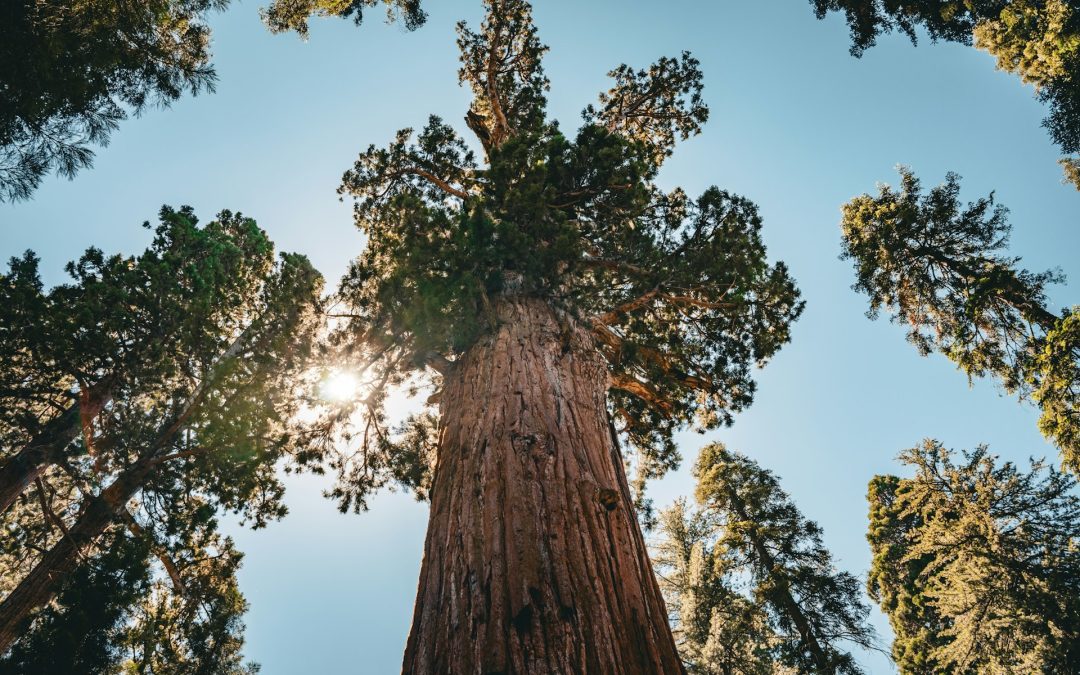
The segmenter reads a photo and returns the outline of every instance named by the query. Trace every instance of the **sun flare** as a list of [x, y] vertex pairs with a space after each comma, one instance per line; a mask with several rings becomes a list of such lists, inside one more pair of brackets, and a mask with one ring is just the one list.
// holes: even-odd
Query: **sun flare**
[[359, 382], [354, 374], [347, 372], [336, 372], [329, 375], [325, 380], [321, 388], [322, 397], [326, 400], [338, 403], [344, 402], [355, 398], [359, 388]]

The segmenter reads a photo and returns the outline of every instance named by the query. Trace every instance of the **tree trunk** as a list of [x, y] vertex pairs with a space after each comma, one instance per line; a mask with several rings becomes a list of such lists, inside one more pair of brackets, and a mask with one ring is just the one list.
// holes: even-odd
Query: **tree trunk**
[[25, 623], [33, 611], [51, 601], [56, 595], [73, 570], [82, 562], [82, 556], [116, 519], [119, 512], [136, 493], [153, 467], [153, 461], [144, 459], [131, 466], [90, 502], [77, 521], [57, 543], [48, 551], [31, 571], [0, 604], [0, 654], [4, 654], [25, 629]]
[[[817, 634], [791, 592], [790, 585], [767, 547], [755, 529], [751, 527], [748, 536], [766, 574], [772, 581], [776, 588], [779, 602], [782, 606], [781, 611], [785, 612], [795, 625], [804, 646], [811, 655], [819, 673], [834, 673], [835, 668], [817, 638]], [[751, 519], [744, 502], [732, 489], [728, 495], [735, 513], [742, 522], [753, 523], [758, 522]]]
[[414, 615], [403, 664], [406, 675], [625, 674], [684, 673], [667, 621], [667, 615], [633, 508], [621, 458], [609, 426], [606, 402], [609, 373], [589, 333], [556, 313], [539, 299], [503, 298], [498, 305], [499, 325], [493, 335], [468, 350], [445, 380], [437, 467], [431, 497], [430, 519]]
[[97, 387], [92, 387], [80, 401], [72, 404], [57, 417], [47, 422], [41, 432], [16, 454], [0, 466], [0, 514], [6, 513], [15, 501], [35, 479], [41, 477], [47, 468], [57, 462], [66, 447], [79, 437], [83, 430], [111, 399], [109, 385], [104, 382]]

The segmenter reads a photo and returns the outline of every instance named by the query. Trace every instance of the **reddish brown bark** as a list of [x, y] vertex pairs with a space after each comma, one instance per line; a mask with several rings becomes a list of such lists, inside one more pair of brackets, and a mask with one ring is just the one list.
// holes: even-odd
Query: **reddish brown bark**
[[83, 555], [116, 519], [117, 515], [138, 490], [154, 466], [152, 461], [145, 459], [134, 464], [98, 495], [92, 498], [75, 523], [67, 532], [42, 558], [22, 581], [0, 604], [0, 654], [4, 653], [25, 629], [27, 620], [35, 610], [51, 601], [82, 560]]
[[446, 379], [442, 403], [438, 461], [431, 497], [431, 513], [413, 623], [404, 658], [403, 674], [420, 675], [588, 673], [625, 675], [684, 672], [667, 621], [667, 616], [633, 509], [621, 458], [610, 430], [606, 406], [608, 371], [588, 332], [559, 317], [547, 304], [537, 299], [505, 299], [498, 306], [500, 327], [465, 354]]
[[0, 514], [5, 513], [34, 480], [41, 477], [48, 468], [62, 459], [65, 451], [89, 426], [92, 421], [111, 400], [110, 381], [104, 381], [97, 386], [92, 388], [81, 397], [79, 402], [73, 403], [62, 413], [47, 423], [39, 434], [16, 454], [0, 465]]

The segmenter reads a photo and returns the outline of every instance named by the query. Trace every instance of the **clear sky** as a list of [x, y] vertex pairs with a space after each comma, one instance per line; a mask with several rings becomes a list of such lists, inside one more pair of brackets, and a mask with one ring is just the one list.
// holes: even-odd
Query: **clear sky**
[[[659, 506], [693, 490], [687, 469], [703, 442], [717, 438], [774, 470], [807, 516], [823, 525], [826, 542], [844, 568], [863, 576], [867, 569], [865, 486], [874, 473], [896, 472], [896, 452], [932, 436], [957, 449], [985, 443], [1007, 459], [1056, 454], [1035, 430], [1036, 413], [984, 382], [969, 383], [944, 357], [920, 358], [897, 326], [865, 319], [866, 300], [851, 290], [853, 270], [840, 260], [839, 205], [896, 177], [895, 164], [909, 164], [929, 187], [951, 170], [963, 175], [964, 198], [972, 200], [993, 190], [1011, 210], [1013, 251], [1033, 270], [1059, 267], [1075, 281], [1052, 290], [1054, 309], [1080, 301], [1080, 193], [1061, 184], [1056, 152], [1039, 124], [1045, 111], [1016, 77], [995, 71], [992, 57], [968, 47], [886, 38], [859, 61], [849, 56], [847, 30], [840, 16], [816, 22], [807, 0], [695, 1], [544, 0], [534, 11], [542, 39], [552, 48], [545, 65], [552, 82], [549, 111], [570, 131], [578, 125], [580, 110], [607, 86], [605, 72], [621, 62], [640, 66], [687, 49], [701, 60], [712, 117], [703, 134], [681, 145], [661, 176], [664, 186], [682, 185], [693, 195], [712, 183], [755, 200], [762, 210], [770, 256], [787, 261], [809, 304], [788, 345], [760, 374], [757, 401], [732, 427], [706, 436], [683, 434], [684, 469], [651, 488]], [[219, 90], [125, 122], [91, 168], [73, 181], [51, 177], [28, 203], [0, 204], [0, 253], [6, 258], [31, 247], [41, 255], [47, 283], [62, 281], [62, 265], [92, 244], [111, 251], [138, 252], [150, 239], [139, 223], [154, 218], [161, 204], [191, 204], [205, 221], [224, 207], [254, 216], [282, 249], [306, 253], [333, 284], [364, 243], [335, 193], [341, 174], [367, 144], [387, 144], [398, 127], [420, 126], [434, 112], [469, 134], [461, 120], [470, 99], [457, 85], [453, 24], [460, 19], [479, 20], [480, 0], [428, 0], [429, 24], [413, 34], [384, 24], [376, 11], [359, 30], [346, 20], [317, 20], [309, 42], [267, 34], [257, 18], [258, 0], [247, 0], [212, 18]], [[323, 479], [305, 477], [288, 480], [290, 516], [258, 533], [228, 526], [247, 555], [240, 581], [252, 607], [247, 617], [248, 654], [270, 675], [397, 672], [409, 626], [426, 522], [426, 507], [399, 493], [379, 496], [367, 514], [342, 516], [321, 495]], [[869, 653], [861, 661], [871, 673], [891, 672], [887, 658]], [[887, 640], [887, 623], [877, 614], [874, 619]]]

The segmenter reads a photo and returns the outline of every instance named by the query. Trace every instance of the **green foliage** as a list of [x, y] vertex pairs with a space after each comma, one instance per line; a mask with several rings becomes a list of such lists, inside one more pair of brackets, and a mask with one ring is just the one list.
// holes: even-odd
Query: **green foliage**
[[893, 631], [892, 656], [901, 673], [926, 674], [941, 672], [937, 663], [930, 657], [933, 651], [945, 644], [944, 632], [948, 622], [917, 590], [920, 576], [928, 564], [928, 559], [908, 555], [908, 535], [922, 525], [918, 513], [905, 513], [901, 518], [896, 506], [896, 494], [902, 479], [894, 476], [876, 476], [870, 482], [867, 498], [870, 506], [868, 538], [873, 554], [873, 563], [867, 579], [867, 589], [870, 596], [890, 619]]
[[801, 515], [774, 475], [746, 457], [715, 443], [704, 448], [696, 466], [698, 512], [690, 512], [682, 502], [660, 515], [664, 537], [653, 555], [679, 645], [691, 673], [778, 673], [782, 672], [861, 673], [853, 657], [843, 647], [845, 641], [874, 650], [876, 638], [867, 621], [868, 608], [860, 598], [859, 582], [851, 574], [837, 570], [821, 539], [821, 528]]
[[[201, 228], [189, 207], [178, 210], [163, 207], [151, 246], [139, 256], [108, 256], [93, 247], [66, 268], [72, 281], [43, 293], [32, 253], [12, 262], [3, 289], [11, 304], [4, 307], [3, 330], [13, 338], [3, 346], [11, 355], [2, 377], [20, 383], [8, 392], [0, 392], [0, 417], [12, 420], [2, 453], [15, 454], [69, 403], [92, 394], [103, 399], [129, 399], [161, 393], [192, 376], [193, 360], [214, 352], [230, 342], [240, 319], [256, 301], [260, 286], [273, 267], [273, 246], [253, 221], [224, 211], [219, 219]], [[32, 416], [23, 409], [37, 398], [41, 400]]]
[[851, 53], [859, 57], [867, 49], [875, 45], [878, 36], [897, 29], [916, 43], [917, 39], [917, 29], [921, 27], [926, 30], [932, 40], [945, 40], [971, 44], [972, 32], [982, 20], [997, 18], [1001, 11], [1011, 4], [1008, 0], [810, 0], [819, 20], [829, 12], [844, 12], [850, 29], [852, 41]]
[[231, 540], [214, 534], [212, 524], [208, 530], [196, 531], [195, 538], [168, 549], [170, 565], [175, 565], [176, 578], [156, 579], [132, 611], [131, 621], [121, 642], [128, 657], [122, 665], [122, 673], [159, 673], [163, 675], [252, 675], [260, 670], [256, 664], [243, 662], [241, 651], [244, 642], [242, 616], [248, 605], [237, 588], [236, 573], [243, 555], [234, 550]]
[[[311, 365], [322, 323], [322, 279], [303, 256], [283, 253], [276, 261], [272, 245], [253, 220], [227, 211], [202, 228], [189, 209], [164, 209], [152, 245], [139, 257], [106, 256], [93, 248], [68, 268], [74, 282], [41, 294], [30, 255], [14, 262], [0, 289], [15, 297], [15, 288], [39, 291], [32, 303], [42, 333], [24, 341], [36, 370], [28, 370], [27, 386], [65, 382], [84, 391], [108, 381], [111, 395], [83, 424], [81, 437], [75, 438], [4, 518], [6, 537], [0, 551], [0, 578], [5, 589], [14, 588], [32, 567], [116, 485], [128, 485], [118, 505], [108, 504], [115, 518], [112, 531], [127, 524], [168, 570], [172, 591], [158, 578], [134, 600], [124, 595], [123, 636], [109, 639], [127, 643], [126, 653], [142, 665], [129, 672], [189, 673], [252, 673], [240, 658], [243, 602], [234, 579], [241, 558], [229, 541], [216, 534], [216, 513], [235, 511], [258, 527], [285, 514], [277, 467], [313, 462], [334, 422], [321, 417], [302, 422], [301, 408], [311, 401], [306, 374]], [[28, 439], [45, 420], [34, 418], [25, 429], [11, 425], [11, 437]], [[22, 419], [4, 404], [4, 419]], [[34, 323], [15, 311], [16, 323]], [[39, 611], [35, 625], [50, 625]], [[89, 611], [73, 605], [73, 617]], [[74, 574], [86, 574], [84, 561]]]
[[262, 18], [272, 32], [277, 33], [294, 31], [304, 38], [309, 36], [309, 18], [313, 16], [352, 18], [356, 25], [360, 25], [363, 21], [365, 9], [385, 5], [387, 21], [402, 20], [407, 30], [414, 30], [426, 22], [426, 13], [421, 9], [420, 0], [273, 0], [269, 6], [261, 11]]
[[1072, 3], [1065, 0], [1017, 0], [1004, 7], [997, 16], [989, 17], [976, 25], [973, 32], [975, 46], [995, 56], [999, 69], [1019, 75], [1023, 81], [1041, 87], [1068, 75], [1068, 70], [1073, 64], [1080, 41], [1072, 14]]
[[901, 454], [901, 462], [916, 469], [913, 479], [879, 475], [869, 485], [870, 523], [868, 538], [875, 556], [867, 588], [889, 617], [896, 637], [893, 652], [901, 673], [1074, 673], [1080, 663], [1080, 587], [1080, 501], [1075, 494], [1075, 479], [1035, 460], [1027, 473], [1009, 463], [999, 464], [984, 446], [965, 454], [960, 462], [938, 442], [929, 440]]
[[1070, 311], [1066, 310], [1064, 316], [1035, 344], [1033, 357], [1028, 374], [1028, 383], [1032, 388], [1032, 400], [1043, 410], [1039, 422], [1040, 431], [1062, 449], [1063, 464], [1075, 475], [1080, 475], [1080, 359], [1076, 356], [1080, 346], [1080, 308], [1075, 307]]
[[956, 363], [969, 377], [994, 376], [1009, 391], [1034, 400], [1043, 410], [1042, 431], [1060, 447], [1065, 465], [1075, 469], [1080, 456], [1077, 393], [1080, 356], [1080, 340], [1072, 313], [1059, 316], [1047, 309], [1046, 286], [1063, 278], [1055, 272], [1033, 273], [1018, 267], [1019, 259], [1005, 254], [1010, 228], [1005, 207], [994, 205], [992, 196], [962, 207], [959, 198], [959, 177], [950, 173], [945, 183], [922, 195], [919, 179], [902, 167], [900, 191], [882, 185], [877, 196], [862, 195], [843, 206], [843, 257], [854, 261], [857, 278], [854, 288], [869, 295], [871, 318], [883, 308], [891, 312], [893, 321], [908, 325], [908, 338], [924, 355], [938, 350]]
[[1069, 183], [1080, 189], [1080, 158], [1066, 157], [1058, 161], [1062, 167], [1065, 175], [1064, 182]]
[[71, 378], [56, 374], [51, 367], [50, 359], [41, 353], [44, 346], [43, 334], [48, 332], [45, 322], [48, 300], [43, 290], [38, 271], [39, 259], [29, 250], [20, 258], [11, 258], [7, 274], [0, 274], [0, 362], [6, 365], [0, 370], [0, 448], [11, 448], [26, 442], [40, 426], [39, 419], [47, 414], [52, 405], [63, 405], [64, 396], [71, 384]]
[[[878, 35], [897, 29], [916, 42], [918, 26], [924, 28], [933, 40], [940, 39], [974, 45], [994, 56], [1000, 69], [1019, 75], [1023, 81], [1035, 85], [1039, 99], [1049, 104], [1050, 112], [1044, 123], [1052, 139], [1069, 155], [1080, 152], [1080, 4], [1075, 0], [811, 0], [818, 18], [822, 18], [830, 11], [843, 11], [846, 15], [853, 39], [852, 53], [857, 56], [874, 44]], [[1069, 170], [1072, 160], [1065, 158], [1066, 177], [1080, 188], [1080, 183], [1072, 179]]]
[[[211, 11], [225, 9], [230, 0], [9, 0], [0, 5], [0, 90], [5, 105], [0, 106], [0, 201], [28, 199], [47, 174], [54, 172], [69, 178], [91, 165], [94, 155], [91, 146], [105, 146], [121, 120], [155, 106], [168, 106], [185, 92], [194, 94], [215, 89], [216, 76], [210, 61], [211, 34], [206, 18]], [[385, 3], [389, 21], [400, 17], [409, 31], [421, 25], [426, 18], [418, 0], [275, 0], [262, 14], [272, 32], [294, 30], [306, 37], [309, 15], [352, 17], [359, 25], [364, 8]]]
[[104, 145], [120, 120], [151, 105], [166, 105], [186, 91], [193, 93], [213, 89], [215, 77], [209, 65], [209, 29], [203, 19], [210, 10], [223, 8], [228, 0], [154, 0], [147, 2], [100, 0], [10, 0], [0, 10], [0, 39], [5, 57], [0, 59], [0, 91], [4, 92], [4, 105], [0, 110], [0, 199], [27, 199], [46, 174], [54, 170], [68, 177], [91, 164], [93, 154], [87, 145]]
[[27, 632], [0, 660], [0, 671], [14, 675], [67, 675], [71, 673], [114, 673], [123, 655], [120, 644], [133, 606], [148, 589], [150, 581], [146, 541], [118, 532], [110, 536], [98, 555], [79, 568], [64, 587], [54, 603], [41, 612]]
[[[789, 328], [804, 306], [784, 265], [767, 263], [757, 209], [747, 200], [712, 187], [694, 201], [678, 189], [664, 193], [655, 183], [656, 173], [677, 140], [696, 134], [707, 117], [698, 62], [688, 55], [662, 59], [648, 69], [615, 68], [613, 87], [584, 112], [584, 125], [571, 136], [545, 117], [547, 82], [540, 60], [547, 49], [539, 41], [529, 5], [521, 0], [487, 0], [487, 15], [478, 32], [459, 24], [460, 77], [475, 96], [464, 121], [480, 142], [486, 160], [480, 163], [452, 127], [433, 116], [419, 135], [404, 129], [387, 149], [369, 147], [344, 176], [340, 192], [355, 198], [355, 220], [368, 242], [343, 282], [338, 296], [351, 313], [333, 340], [376, 391], [366, 402], [365, 427], [381, 430], [335, 466], [345, 483], [335, 494], [357, 504], [388, 479], [393, 447], [381, 408], [381, 388], [415, 378], [435, 384], [466, 350], [493, 330], [501, 297], [518, 294], [544, 298], [570, 321], [591, 328], [613, 374], [610, 409], [636, 450], [644, 477], [659, 475], [679, 462], [670, 434], [691, 422], [708, 429], [724, 423], [753, 400], [752, 366], [764, 364], [789, 338]], [[356, 461], [364, 470], [349, 470], [348, 461]]]
[[236, 587], [236, 573], [242, 556], [235, 551], [230, 540], [215, 534], [216, 523], [205, 515], [190, 514], [180, 530], [167, 535], [132, 525], [133, 535], [120, 526], [105, 537], [95, 555], [77, 569], [54, 602], [34, 617], [26, 632], [0, 662], [4, 673], [32, 675], [80, 673], [122, 674], [151, 672], [166, 675], [248, 675], [258, 671], [258, 665], [242, 662], [243, 626], [240, 618], [248, 606]]
[[614, 81], [612, 89], [599, 95], [600, 110], [591, 105], [585, 109], [583, 116], [587, 122], [601, 126], [629, 140], [643, 144], [657, 165], [672, 154], [676, 139], [685, 140], [700, 133], [701, 127], [708, 119], [708, 109], [701, 96], [703, 88], [699, 62], [686, 51], [678, 58], [663, 57], [646, 70], [635, 70], [624, 64], [607, 73]]

